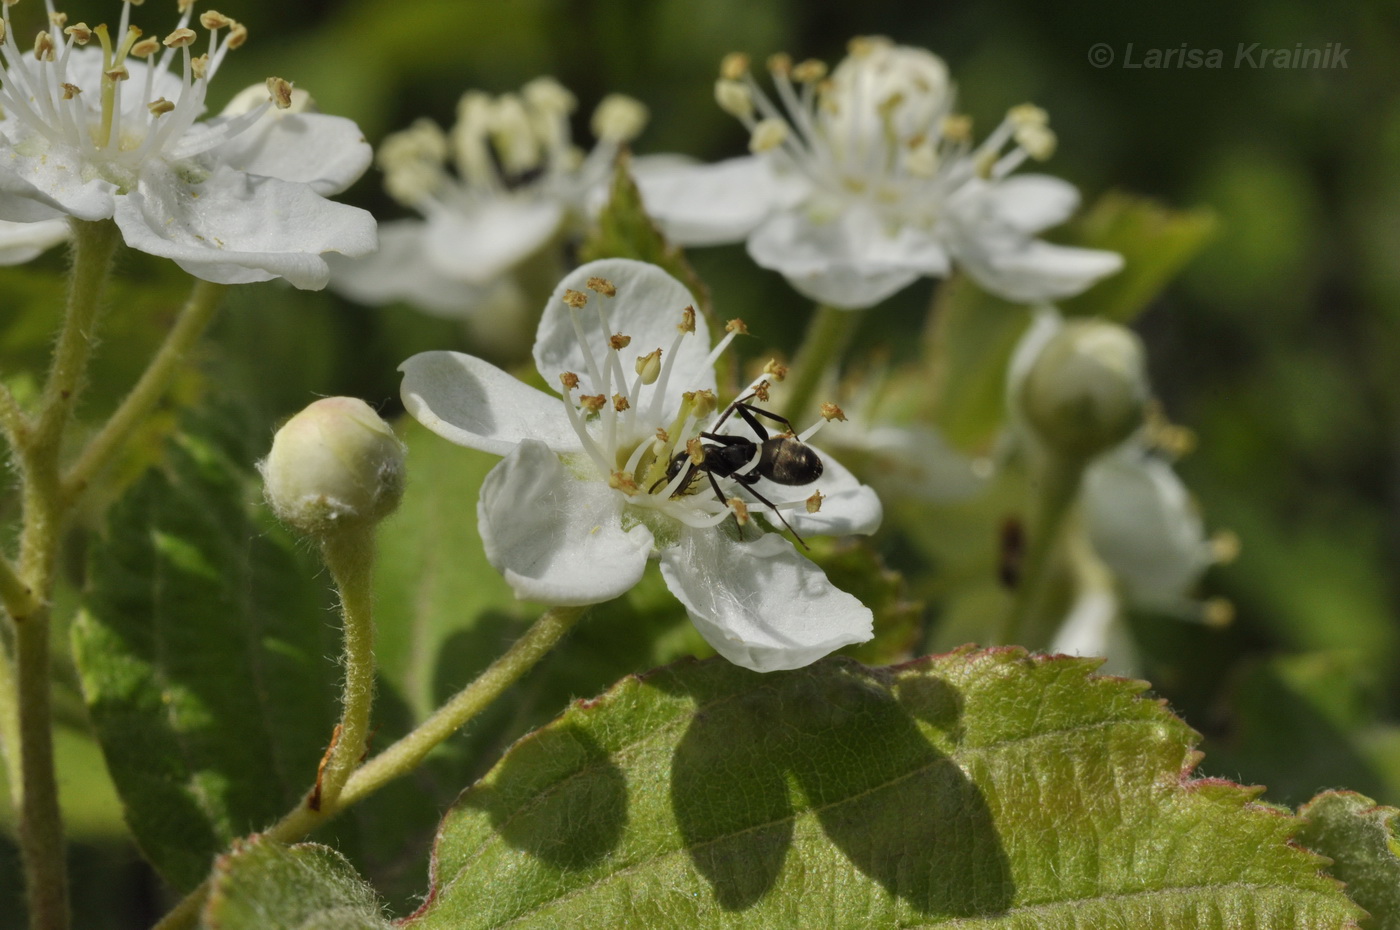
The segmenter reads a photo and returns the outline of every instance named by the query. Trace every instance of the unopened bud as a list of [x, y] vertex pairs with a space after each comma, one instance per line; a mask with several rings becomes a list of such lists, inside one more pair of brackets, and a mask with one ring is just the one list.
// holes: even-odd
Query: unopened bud
[[1125, 327], [1101, 320], [1081, 319], [1067, 321], [1046, 345], [1032, 365], [1022, 385], [1020, 401], [1030, 426], [1045, 444], [1060, 455], [1087, 460], [1121, 443], [1142, 425], [1149, 396], [1143, 348], [1138, 337]]
[[259, 464], [267, 499], [278, 518], [297, 531], [315, 537], [325, 537], [346, 528], [370, 526], [389, 515], [401, 500], [405, 479], [404, 448], [389, 426], [362, 400], [345, 397], [329, 397], [314, 402], [292, 418], [277, 432], [267, 458]]

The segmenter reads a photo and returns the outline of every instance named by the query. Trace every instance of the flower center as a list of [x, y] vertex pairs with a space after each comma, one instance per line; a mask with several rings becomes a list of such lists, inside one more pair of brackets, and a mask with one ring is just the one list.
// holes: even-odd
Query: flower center
[[[972, 146], [970, 118], [953, 112], [955, 98], [942, 61], [924, 50], [896, 46], [884, 39], [864, 38], [852, 40], [849, 56], [828, 76], [825, 64], [812, 59], [795, 65], [787, 55], [775, 55], [767, 61], [778, 103], [768, 97], [751, 74], [747, 57], [738, 53], [725, 57], [715, 91], [719, 105], [750, 129], [750, 150], [775, 160], [787, 172], [806, 177], [819, 193], [817, 212], [836, 214], [855, 200], [872, 207], [892, 225], [933, 226], [944, 203], [960, 188], [978, 179], [1000, 180], [1029, 158], [1043, 160], [1052, 154], [1055, 140], [1044, 111], [1028, 104], [1012, 108], [999, 126], [978, 146]], [[834, 204], [829, 211], [820, 207], [822, 198]]]
[[[178, 0], [180, 15], [176, 28], [162, 39], [143, 37], [142, 29], [130, 24], [131, 0], [123, 0], [121, 18], [114, 36], [105, 24], [91, 27], [84, 23], [69, 25], [67, 15], [55, 10], [52, 0], [45, 0], [49, 25], [37, 34], [31, 51], [22, 50], [13, 31], [9, 9], [15, 0], [4, 0], [0, 36], [0, 103], [7, 117], [27, 129], [18, 147], [39, 154], [53, 144], [77, 151], [89, 169], [124, 188], [133, 185], [141, 163], [155, 152], [172, 159], [185, 159], [213, 147], [251, 125], [265, 111], [267, 103], [198, 134], [189, 132], [204, 110], [208, 85], [228, 52], [246, 42], [247, 28], [212, 9], [199, 16], [199, 24], [209, 32], [207, 51], [196, 57], [190, 52], [199, 35], [188, 26], [193, 16], [193, 0]], [[270, 78], [269, 87], [276, 99], [285, 82]], [[181, 63], [181, 76], [170, 73], [177, 57]]]

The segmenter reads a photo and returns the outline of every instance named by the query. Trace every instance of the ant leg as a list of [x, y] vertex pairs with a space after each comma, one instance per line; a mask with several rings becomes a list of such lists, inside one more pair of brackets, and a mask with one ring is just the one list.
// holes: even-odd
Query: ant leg
[[740, 415], [750, 427], [759, 433], [762, 439], [767, 440], [767, 432], [757, 421], [755, 414], [764, 416], [785, 426], [789, 432], [795, 435], [797, 431], [787, 418], [747, 403], [742, 400], [734, 402]]
[[[713, 473], [714, 472], [706, 471], [706, 475], [715, 493], [718, 500], [728, 506], [728, 498], [726, 498]], [[738, 526], [741, 542], [743, 539], [743, 524], [738, 522], [736, 514], [736, 523]]]
[[752, 442], [744, 437], [722, 434], [717, 434], [710, 432], [701, 432], [699, 435], [703, 438], [709, 440], [728, 446], [737, 445], [749, 444]]
[[[648, 494], [654, 494], [656, 490], [673, 480], [674, 475], [664, 475], [654, 483], [648, 491]], [[686, 464], [687, 472], [685, 477], [677, 488], [687, 488], [692, 479], [692, 474], [695, 468], [693, 464]]]
[[751, 494], [761, 503], [768, 507], [770, 512], [780, 521], [787, 530], [791, 532], [799, 544], [805, 549], [810, 549], [801, 535], [789, 524], [775, 505], [749, 484], [741, 482], [746, 489]]
[[751, 398], [756, 397], [755, 393], [751, 393], [733, 401], [729, 406], [721, 417], [717, 420], [712, 428], [712, 431], [716, 430], [742, 405]]

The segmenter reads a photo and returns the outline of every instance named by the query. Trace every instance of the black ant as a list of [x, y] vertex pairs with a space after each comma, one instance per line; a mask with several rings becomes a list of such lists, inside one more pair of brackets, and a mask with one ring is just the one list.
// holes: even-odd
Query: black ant
[[[772, 512], [806, 549], [806, 543], [781, 514], [776, 505], [756, 490], [755, 485], [760, 478], [788, 486], [805, 485], [818, 479], [823, 474], [823, 463], [817, 452], [796, 437], [796, 431], [787, 418], [747, 403], [757, 392], [735, 399], [710, 431], [701, 432], [700, 437], [712, 444], [703, 445], [703, 461], [699, 464], [692, 462], [688, 451], [679, 451], [671, 460], [664, 476], [651, 487], [650, 492], [671, 482], [685, 468], [689, 469], [675, 492], [679, 494], [689, 488], [698, 473], [704, 473], [717, 497], [722, 503], [727, 500], [715, 477], [732, 478]], [[757, 442], [747, 437], [723, 434], [714, 431], [736, 412], [759, 437]], [[786, 427], [787, 433], [771, 437], [756, 416], [766, 417]]]

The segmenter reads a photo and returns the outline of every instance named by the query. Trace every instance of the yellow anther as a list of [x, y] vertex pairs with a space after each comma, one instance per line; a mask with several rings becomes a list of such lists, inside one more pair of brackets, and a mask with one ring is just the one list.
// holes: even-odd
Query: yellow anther
[[631, 340], [630, 336], [619, 333], [609, 337], [609, 344], [612, 349], [619, 350], [630, 345]]
[[147, 109], [155, 118], [175, 110], [174, 103], [162, 97], [148, 104]]
[[846, 421], [846, 416], [840, 407], [834, 403], [826, 402], [821, 404], [820, 409], [820, 415], [828, 421], [837, 420]]
[[590, 127], [595, 137], [601, 140], [617, 143], [629, 142], [641, 133], [649, 119], [649, 112], [643, 103], [625, 95], [611, 94], [600, 101], [591, 118]]
[[609, 486], [630, 496], [639, 493], [640, 489], [633, 476], [620, 472], [613, 472], [609, 478]]
[[682, 310], [682, 320], [678, 327], [681, 332], [690, 333], [695, 332], [696, 324], [696, 312], [694, 306], [688, 306]]
[[725, 331], [744, 335], [748, 334], [747, 326], [741, 318], [735, 318], [728, 321], [725, 326]]
[[770, 359], [763, 367], [763, 373], [771, 377], [773, 381], [780, 381], [784, 380], [788, 372], [788, 367], [780, 363], [775, 359]]
[[567, 391], [571, 391], [577, 388], [579, 384], [579, 378], [577, 374], [572, 372], [567, 371], [559, 374], [559, 379]]
[[587, 303], [588, 299], [587, 295], [579, 291], [571, 289], [566, 289], [562, 295], [562, 299], [564, 303], [574, 309], [582, 309]]
[[943, 120], [941, 129], [943, 137], [953, 141], [971, 141], [973, 122], [970, 116], [963, 114], [955, 114], [947, 117]]
[[752, 91], [747, 85], [737, 80], [721, 78], [715, 83], [715, 100], [722, 110], [742, 120], [746, 120], [752, 117], [754, 110]]
[[646, 355], [637, 357], [635, 364], [635, 371], [639, 375], [642, 384], [650, 385], [658, 379], [661, 368], [661, 358], [662, 350], [658, 348]]
[[1042, 125], [1029, 124], [1019, 127], [1015, 132], [1014, 137], [1016, 142], [1034, 159], [1038, 161], [1044, 161], [1052, 156], [1057, 144], [1057, 137], [1053, 131]]
[[1233, 562], [1239, 555], [1241, 548], [1241, 540], [1235, 532], [1227, 529], [1219, 531], [1210, 539], [1211, 552], [1216, 563], [1224, 565]]
[[734, 513], [737, 521], [741, 525], [746, 525], [751, 521], [747, 504], [742, 499], [736, 498], [730, 498], [726, 503]]
[[64, 29], [64, 34], [70, 37], [79, 46], [86, 45], [92, 38], [92, 30], [84, 23], [78, 23]]
[[579, 399], [582, 407], [590, 414], [596, 414], [600, 412], [607, 402], [607, 397], [601, 393], [596, 395], [581, 395]]
[[753, 395], [763, 402], [768, 402], [770, 399], [769, 391], [771, 384], [766, 380], [762, 380], [753, 387]]
[[81, 88], [76, 85], [69, 83], [63, 83], [61, 86], [63, 91], [62, 98], [66, 100], [72, 99], [81, 93]]
[[720, 73], [723, 78], [731, 80], [737, 80], [743, 77], [749, 70], [749, 58], [745, 53], [735, 52], [726, 55], [721, 61], [720, 68]]
[[134, 44], [130, 50], [129, 54], [139, 59], [143, 59], [147, 58], [158, 51], [160, 47], [160, 41], [156, 37], [152, 36], [143, 39]]
[[770, 151], [779, 147], [789, 138], [790, 130], [786, 121], [778, 118], [766, 118], [755, 125], [751, 134], [749, 145], [749, 150], [755, 154]]
[[864, 57], [878, 50], [890, 47], [893, 43], [885, 36], [863, 36], [852, 38], [848, 43], [848, 54], [857, 57]]
[[794, 66], [792, 70], [792, 77], [802, 83], [816, 83], [824, 79], [828, 72], [826, 63], [816, 59], [808, 59]]
[[697, 438], [692, 438], [686, 442], [686, 453], [691, 464], [698, 466], [704, 463], [705, 456], [703, 443]]
[[822, 502], [825, 496], [818, 490], [811, 495], [805, 502], [806, 509], [809, 514], [813, 514], [820, 511]]
[[233, 26], [235, 22], [232, 18], [213, 10], [208, 10], [199, 15], [199, 21], [203, 27], [211, 31], [223, 28], [227, 28]]
[[209, 58], [207, 53], [196, 57], [191, 60], [191, 72], [194, 78], [199, 79], [205, 78], [208, 72]]
[[705, 389], [683, 394], [683, 398], [691, 401], [693, 411], [696, 417], [702, 419], [714, 412], [717, 407], [717, 399], [712, 391]]
[[167, 47], [172, 48], [178, 48], [187, 47], [193, 44], [197, 39], [197, 35], [193, 30], [186, 27], [180, 27], [173, 31], [163, 40], [163, 44]]
[[664, 427], [658, 427], [655, 432], [655, 441], [664, 445], [669, 443], [669, 433]]
[[193, 6], [194, 0], [177, 0], [178, 12], [182, 14], [188, 11]]
[[1203, 606], [1202, 619], [1207, 626], [1218, 629], [1228, 626], [1233, 622], [1235, 615], [1235, 609], [1231, 602], [1223, 598], [1210, 598]]
[[577, 101], [574, 95], [552, 77], [539, 77], [526, 84], [521, 91], [523, 97], [529, 106], [543, 113], [566, 115], [576, 110]]
[[113, 83], [128, 80], [130, 76], [129, 71], [124, 67], [117, 67], [104, 72], [104, 78], [108, 81]]
[[46, 30], [38, 33], [35, 38], [34, 53], [36, 59], [43, 61], [53, 61], [55, 57], [54, 53], [55, 49], [55, 43], [50, 33]]
[[939, 159], [936, 151], [932, 145], [925, 142], [912, 148], [905, 153], [903, 160], [903, 166], [911, 175], [921, 178], [932, 178], [937, 172], [939, 165]]
[[1014, 125], [1018, 127], [1031, 126], [1048, 126], [1048, 113], [1043, 109], [1033, 104], [1027, 103], [1012, 107], [1007, 114], [1007, 119]]
[[268, 77], [265, 83], [271, 99], [276, 109], [287, 110], [292, 104], [292, 86], [290, 82], [277, 77]]
[[49, 20], [52, 25], [62, 29], [66, 24], [69, 16], [63, 12], [54, 12], [49, 15]]
[[791, 56], [786, 53], [779, 52], [772, 55], [768, 58], [767, 65], [768, 69], [773, 75], [786, 77], [791, 74], [793, 66]]
[[627, 397], [619, 393], [613, 395], [612, 399], [613, 407], [617, 412], [621, 412], [630, 408], [630, 402]]
[[242, 23], [234, 22], [225, 40], [225, 47], [228, 49], [235, 49], [240, 47], [245, 44], [248, 38], [248, 30]]
[[586, 282], [586, 287], [594, 292], [610, 298], [616, 296], [617, 290], [614, 284], [610, 281], [601, 277], [590, 277]]

